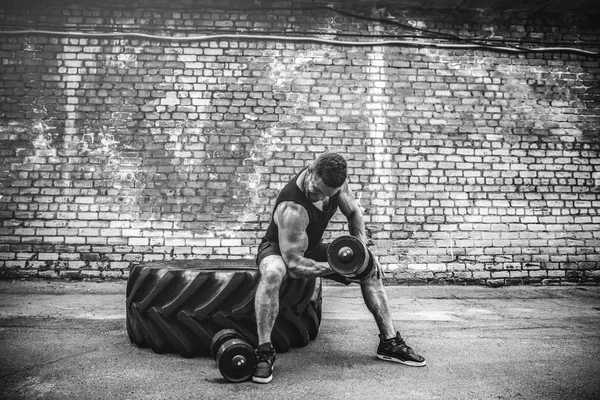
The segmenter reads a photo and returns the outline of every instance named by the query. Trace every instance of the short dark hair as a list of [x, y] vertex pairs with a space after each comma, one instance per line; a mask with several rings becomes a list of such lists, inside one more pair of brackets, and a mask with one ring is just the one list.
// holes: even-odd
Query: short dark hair
[[322, 180], [324, 184], [331, 188], [338, 188], [342, 186], [347, 177], [347, 164], [345, 159], [340, 155], [336, 153], [322, 153], [315, 161], [312, 167], [317, 175]]

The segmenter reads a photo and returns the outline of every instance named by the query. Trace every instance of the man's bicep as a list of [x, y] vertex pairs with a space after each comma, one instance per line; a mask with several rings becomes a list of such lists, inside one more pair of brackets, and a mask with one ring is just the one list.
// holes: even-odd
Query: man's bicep
[[288, 265], [304, 255], [304, 253], [308, 247], [309, 242], [306, 230], [309, 221], [307, 212], [303, 207], [294, 203], [287, 204], [282, 202], [278, 208], [276, 215], [276, 222], [278, 226], [279, 236], [279, 244], [281, 253], [284, 260]]

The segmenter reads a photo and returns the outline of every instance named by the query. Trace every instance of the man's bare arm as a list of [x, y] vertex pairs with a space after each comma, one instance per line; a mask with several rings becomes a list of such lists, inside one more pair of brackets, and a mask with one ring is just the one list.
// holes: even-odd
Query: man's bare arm
[[[360, 240], [366, 245], [367, 241], [365, 226], [362, 212], [358, 204], [355, 199], [353, 194], [349, 188], [346, 182], [341, 189], [338, 198], [338, 203], [341, 211], [346, 217], [348, 221], [349, 231], [350, 235], [357, 237]], [[375, 256], [374, 255], [373, 260], [377, 269], [376, 277], [379, 278], [384, 275], [383, 268]]]
[[349, 234], [356, 237], [366, 244], [367, 237], [366, 236], [364, 220], [362, 212], [351, 191], [349, 188], [347, 183], [345, 183], [340, 190], [338, 197], [338, 203], [341, 211], [348, 220]]
[[283, 259], [288, 268], [288, 274], [293, 277], [323, 276], [333, 272], [327, 264], [318, 263], [313, 260], [303, 257], [309, 242], [306, 232], [306, 228], [309, 222], [309, 218], [305, 208], [296, 203], [290, 202], [283, 202], [277, 208], [275, 212], [274, 219], [279, 231], [279, 244]]

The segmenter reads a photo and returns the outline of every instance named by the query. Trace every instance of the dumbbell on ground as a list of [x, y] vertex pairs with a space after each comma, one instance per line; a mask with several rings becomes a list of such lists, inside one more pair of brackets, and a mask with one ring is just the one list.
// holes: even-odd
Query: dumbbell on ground
[[242, 335], [231, 329], [222, 329], [212, 338], [210, 346], [211, 355], [217, 363], [219, 370], [224, 378], [229, 381], [234, 383], [246, 381], [253, 375], [256, 365], [256, 354], [254, 348], [248, 344]]

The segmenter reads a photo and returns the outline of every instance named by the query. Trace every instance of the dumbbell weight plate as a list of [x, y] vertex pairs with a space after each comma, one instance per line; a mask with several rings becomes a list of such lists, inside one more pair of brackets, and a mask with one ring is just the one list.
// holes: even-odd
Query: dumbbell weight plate
[[209, 347], [212, 358], [216, 360], [217, 358], [217, 354], [222, 344], [232, 339], [239, 339], [244, 340], [243, 336], [237, 332], [231, 329], [222, 329], [214, 335], [212, 339]]
[[[328, 246], [327, 253], [327, 260], [332, 269], [342, 275], [349, 277], [353, 277], [362, 273], [368, 265], [368, 253], [366, 247], [358, 238], [351, 236], [342, 236], [337, 238]], [[346, 255], [351, 254], [350, 258]], [[349, 252], [344, 252], [349, 249]], [[344, 253], [346, 256], [342, 257]]]
[[220, 347], [217, 353], [216, 359], [219, 370], [224, 378], [229, 381], [234, 383], [246, 381], [253, 375], [257, 363], [256, 354], [254, 348], [245, 341], [241, 339], [234, 338], [223, 343]]

